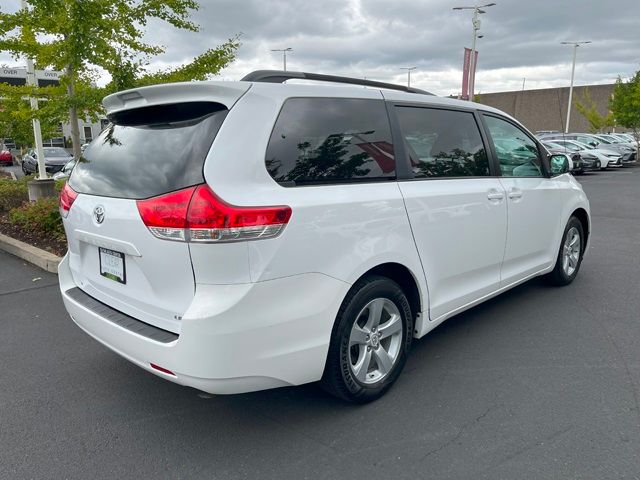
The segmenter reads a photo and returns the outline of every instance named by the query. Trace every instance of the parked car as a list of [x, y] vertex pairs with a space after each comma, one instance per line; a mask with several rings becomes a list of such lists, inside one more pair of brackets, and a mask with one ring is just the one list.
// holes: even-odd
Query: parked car
[[9, 149], [4, 146], [0, 146], [0, 165], [10, 166], [13, 165], [13, 157]]
[[[85, 151], [61, 193], [60, 210], [70, 247], [59, 267], [60, 290], [69, 315], [85, 332], [128, 360], [162, 378], [211, 393], [229, 394], [318, 381], [330, 392], [350, 401], [369, 402], [388, 390], [400, 374], [414, 338], [420, 338], [448, 318], [540, 274], [556, 285], [570, 284], [578, 273], [591, 234], [589, 202], [581, 186], [570, 174], [566, 156], [550, 156], [532, 134], [507, 114], [485, 105], [434, 96], [417, 89], [356, 79], [298, 72], [261, 71], [236, 82], [197, 82], [152, 86], [109, 95], [103, 103], [111, 124]], [[359, 85], [276, 84], [292, 77]]]
[[554, 141], [549, 140], [547, 141], [543, 141], [543, 145], [551, 145], [554, 150], [559, 150], [564, 153], [568, 153], [571, 152], [579, 154], [581, 161], [582, 166], [584, 171], [598, 171], [602, 169], [602, 165], [598, 157], [587, 152], [573, 147], [569, 148], [558, 141], [554, 140]]
[[618, 144], [623, 145], [636, 152], [637, 148], [636, 142], [633, 142], [627, 139], [621, 139], [617, 136], [612, 134], [598, 134], [597, 137], [606, 141], [612, 144]]
[[89, 145], [89, 143], [85, 143], [81, 145], [81, 153], [85, 153], [84, 152]]
[[70, 176], [71, 172], [75, 166], [77, 160], [73, 159], [69, 161], [68, 161], [61, 170], [53, 175], [52, 178], [55, 180], [61, 180], [66, 179]]
[[[45, 165], [47, 173], [52, 174], [56, 173], [62, 170], [65, 165], [74, 157], [71, 154], [61, 147], [43, 147], [43, 149], [45, 160]], [[33, 149], [23, 156], [22, 163], [22, 170], [25, 175], [38, 172], [38, 165], [37, 152]]]
[[636, 162], [636, 153], [626, 145], [615, 144], [599, 136], [591, 134], [575, 133], [571, 133], [569, 134], [553, 134], [540, 136], [540, 139], [544, 141], [552, 141], [560, 139], [575, 140], [589, 145], [596, 148], [611, 150], [619, 153], [622, 157], [622, 164], [625, 165], [631, 164]]
[[5, 148], [9, 150], [13, 150], [16, 149], [16, 145], [13, 139], [7, 138], [3, 138], [5, 139], [2, 139], [1, 143], [4, 144]]
[[600, 161], [602, 171], [608, 167], [622, 167], [622, 157], [620, 153], [611, 150], [601, 149], [573, 140], [558, 139], [553, 142], [570, 151], [580, 153], [581, 156], [596, 159]]
[[565, 148], [560, 145], [550, 142], [542, 142], [543, 146], [547, 149], [550, 154], [555, 155], [565, 155], [569, 163], [569, 168], [571, 173], [575, 175], [580, 175], [584, 174], [585, 170], [581, 157], [579, 153], [572, 152], [568, 152], [566, 148]]

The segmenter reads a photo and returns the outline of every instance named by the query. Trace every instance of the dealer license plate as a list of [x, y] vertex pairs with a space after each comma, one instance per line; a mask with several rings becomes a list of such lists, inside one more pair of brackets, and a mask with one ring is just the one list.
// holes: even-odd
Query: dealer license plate
[[126, 284], [126, 279], [125, 256], [123, 253], [99, 247], [100, 274], [105, 277], [123, 284]]

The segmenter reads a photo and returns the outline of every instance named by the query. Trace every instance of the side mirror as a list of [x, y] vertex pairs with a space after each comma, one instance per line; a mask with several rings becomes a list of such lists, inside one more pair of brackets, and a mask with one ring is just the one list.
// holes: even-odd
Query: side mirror
[[569, 172], [569, 163], [565, 155], [551, 155], [549, 159], [550, 166], [551, 170], [551, 176], [557, 176]]

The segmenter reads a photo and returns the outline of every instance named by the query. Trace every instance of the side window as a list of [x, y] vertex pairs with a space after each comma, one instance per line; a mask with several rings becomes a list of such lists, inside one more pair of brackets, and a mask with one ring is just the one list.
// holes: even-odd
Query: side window
[[285, 102], [273, 130], [266, 152], [266, 166], [269, 173], [276, 181], [285, 186], [384, 180], [395, 179], [395, 160], [386, 106], [382, 100], [327, 98], [292, 98]]
[[503, 176], [520, 177], [538, 177], [543, 176], [543, 171], [539, 154], [537, 147], [534, 141], [519, 128], [504, 120], [490, 116], [484, 116], [500, 164], [500, 168]]
[[407, 145], [412, 168], [415, 178], [441, 177], [490, 176], [488, 158], [473, 114], [468, 112], [418, 107], [397, 107], [396, 109], [401, 129]]

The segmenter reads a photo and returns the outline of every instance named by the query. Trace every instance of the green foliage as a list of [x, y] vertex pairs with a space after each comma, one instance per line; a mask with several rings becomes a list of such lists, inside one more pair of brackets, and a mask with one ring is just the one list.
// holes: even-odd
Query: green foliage
[[197, 80], [207, 80], [213, 74], [218, 72], [234, 60], [236, 52], [240, 45], [239, 38], [235, 37], [214, 49], [210, 49], [196, 58], [190, 63], [183, 66], [154, 73], [144, 73], [138, 77], [134, 77], [133, 81], [127, 85], [123, 85], [113, 91], [120, 90], [126, 88], [132, 88], [156, 84], [178, 82], [185, 82]]
[[9, 221], [13, 224], [18, 226], [26, 230], [51, 235], [56, 239], [63, 240], [65, 236], [64, 230], [58, 208], [58, 202], [57, 198], [42, 198], [34, 202], [25, 203], [21, 206], [12, 209], [9, 213]]
[[34, 87], [14, 86], [0, 83], [0, 110], [2, 114], [0, 118], [0, 138], [12, 138], [18, 147], [27, 147], [34, 144], [32, 119], [36, 118], [40, 120], [42, 135], [45, 139], [61, 135], [58, 130], [59, 124], [65, 120], [66, 112], [56, 96], [64, 95], [57, 92], [55, 87], [47, 87], [40, 89], [38, 96], [47, 100], [41, 102], [38, 110], [32, 110], [29, 102], [23, 98], [34, 93]]
[[6, 212], [21, 205], [28, 200], [28, 192], [26, 182], [17, 181], [11, 180], [13, 179], [0, 178], [0, 213]]
[[637, 71], [633, 77], [626, 82], [619, 78], [616, 83], [613, 96], [610, 103], [610, 107], [617, 125], [633, 130], [637, 139], [640, 132], [640, 71]]
[[608, 127], [614, 126], [614, 121], [613, 114], [610, 112], [606, 114], [601, 114], [598, 110], [596, 104], [591, 97], [588, 88], [585, 90], [581, 100], [577, 100], [575, 103], [577, 110], [586, 118], [589, 123], [591, 133], [597, 133]]
[[[71, 107], [94, 114], [100, 111], [100, 100], [106, 94], [127, 88], [165, 82], [200, 80], [217, 73], [234, 59], [239, 43], [237, 37], [216, 48], [210, 49], [185, 66], [152, 74], [143, 70], [152, 57], [164, 52], [164, 47], [143, 42], [149, 21], [153, 19], [161, 20], [179, 29], [197, 32], [200, 28], [189, 19], [191, 12], [200, 8], [196, 0], [26, 0], [30, 7], [10, 14], [0, 12], [0, 51], [8, 51], [16, 58], [27, 56], [33, 58], [38, 67], [65, 71], [57, 97], [67, 109]], [[111, 73], [112, 81], [104, 90], [91, 85], [97, 78], [96, 67], [100, 67]], [[75, 92], [70, 98], [64, 94], [72, 81]]]
[[[178, 29], [197, 32], [200, 28], [190, 20], [190, 14], [199, 8], [197, 0], [26, 0], [29, 8], [12, 13], [0, 12], [0, 51], [7, 51], [16, 59], [26, 56], [32, 58], [39, 69], [50, 68], [64, 72], [60, 86], [41, 88], [0, 86], [0, 96], [16, 100], [28, 93], [48, 100], [41, 103], [41, 111], [37, 114], [43, 123], [47, 121], [57, 124], [60, 118], [69, 119], [74, 126], [76, 117], [87, 115], [94, 119], [102, 112], [101, 99], [107, 94], [124, 89], [166, 82], [201, 80], [217, 73], [234, 59], [239, 43], [238, 38], [233, 38], [219, 47], [208, 50], [188, 64], [178, 68], [150, 74], [145, 69], [152, 57], [164, 52], [164, 47], [144, 42], [144, 38], [150, 21], [162, 21]], [[95, 84], [100, 67], [111, 74], [112, 80], [106, 88], [97, 88]], [[72, 130], [76, 155], [79, 155], [79, 132]]]

